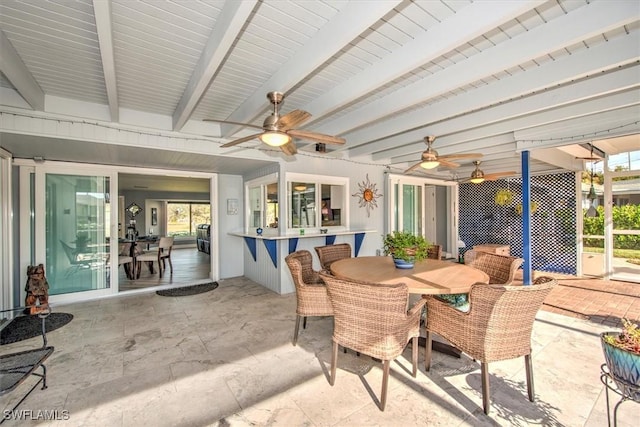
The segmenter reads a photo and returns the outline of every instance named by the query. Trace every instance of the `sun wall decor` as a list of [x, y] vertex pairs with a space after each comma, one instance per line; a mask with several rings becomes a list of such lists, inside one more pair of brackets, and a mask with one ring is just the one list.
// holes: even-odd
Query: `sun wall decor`
[[359, 206], [366, 208], [367, 216], [370, 217], [370, 211], [374, 208], [378, 208], [376, 199], [383, 196], [379, 194], [375, 184], [371, 183], [367, 173], [366, 180], [358, 184], [359, 191], [351, 196], [359, 198]]

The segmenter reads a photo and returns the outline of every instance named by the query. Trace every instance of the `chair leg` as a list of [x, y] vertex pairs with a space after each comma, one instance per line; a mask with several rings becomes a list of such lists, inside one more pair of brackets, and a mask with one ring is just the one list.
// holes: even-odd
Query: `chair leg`
[[534, 388], [533, 369], [531, 355], [525, 355], [525, 364], [527, 383], [528, 396], [530, 401], [534, 403], [534, 397], [535, 393]]
[[417, 372], [418, 350], [418, 337], [413, 337], [412, 340], [412, 375], [414, 378], [417, 376]]
[[432, 353], [432, 337], [431, 332], [427, 330], [426, 335], [425, 356], [425, 371], [429, 371], [430, 369]]
[[387, 393], [388, 385], [388, 381], [390, 369], [390, 360], [383, 360], [383, 369], [382, 388], [380, 402], [380, 411], [384, 411], [386, 404]]
[[173, 269], [171, 259], [170, 257], [165, 259], [168, 261], [171, 274], [173, 273]]
[[296, 319], [295, 327], [294, 331], [293, 344], [295, 347], [297, 344], [297, 339], [299, 331], [300, 320], [301, 316], [297, 314]]
[[337, 365], [338, 349], [339, 345], [335, 340], [333, 343], [332, 355], [331, 364], [330, 380], [329, 381], [331, 386], [333, 386], [335, 382], [336, 370]]
[[488, 363], [484, 362], [481, 362], [482, 391], [483, 403], [484, 412], [487, 416], [489, 414], [490, 406], [490, 387], [489, 382]]
[[303, 329], [306, 329], [307, 321], [307, 317], [305, 316], [303, 320]]

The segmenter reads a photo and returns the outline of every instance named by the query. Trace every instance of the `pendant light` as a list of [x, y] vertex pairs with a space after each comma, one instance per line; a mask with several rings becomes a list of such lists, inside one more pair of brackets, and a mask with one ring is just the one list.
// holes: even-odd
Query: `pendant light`
[[[594, 184], [594, 165], [595, 161], [592, 160], [591, 164], [590, 185], [590, 189], [588, 193], [587, 198], [590, 202], [590, 206], [586, 212], [585, 216], [590, 218], [594, 218], [600, 216], [594, 204], [597, 199], [597, 195], [595, 191]], [[591, 158], [593, 158], [593, 144], [591, 147]]]

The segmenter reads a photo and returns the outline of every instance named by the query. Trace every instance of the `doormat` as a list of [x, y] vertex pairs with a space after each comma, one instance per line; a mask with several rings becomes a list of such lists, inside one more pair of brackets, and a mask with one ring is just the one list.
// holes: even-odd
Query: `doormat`
[[174, 288], [156, 291], [156, 294], [163, 296], [168, 296], [173, 297], [194, 295], [210, 291], [215, 289], [219, 286], [217, 282], [212, 282], [201, 284]]
[[[16, 317], [9, 322], [2, 330], [0, 334], [0, 345], [8, 344], [35, 337], [42, 335], [42, 319], [37, 315], [26, 315]], [[73, 318], [73, 314], [63, 313], [59, 313], [53, 312], [45, 320], [45, 329], [47, 333], [63, 326], [70, 322]]]

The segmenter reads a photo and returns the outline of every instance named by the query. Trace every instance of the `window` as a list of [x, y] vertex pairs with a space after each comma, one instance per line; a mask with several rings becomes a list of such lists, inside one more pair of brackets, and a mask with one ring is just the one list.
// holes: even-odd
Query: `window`
[[347, 199], [348, 178], [322, 176], [298, 174], [287, 174], [287, 184], [289, 213], [288, 220], [288, 228], [306, 228], [348, 226]]
[[279, 224], [279, 207], [277, 174], [272, 174], [261, 178], [247, 182], [245, 187], [248, 209], [247, 228], [251, 230], [262, 228], [266, 234], [269, 234], [269, 230], [273, 232], [277, 231]]
[[196, 236], [196, 232], [198, 224], [210, 224], [210, 204], [201, 202], [167, 202], [167, 235], [175, 237]]

